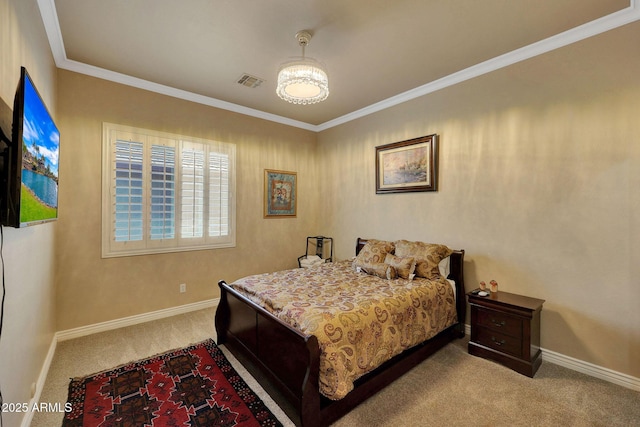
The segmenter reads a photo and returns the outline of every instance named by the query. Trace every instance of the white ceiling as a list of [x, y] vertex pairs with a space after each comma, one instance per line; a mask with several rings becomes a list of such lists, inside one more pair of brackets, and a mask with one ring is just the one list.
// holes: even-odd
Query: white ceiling
[[[640, 19], [640, 8], [631, 0], [224, 0], [38, 0], [53, 54], [58, 67], [298, 127], [319, 131], [575, 42]], [[331, 92], [327, 100], [319, 104], [304, 106], [288, 104], [275, 94], [276, 76], [280, 64], [302, 53], [294, 37], [303, 28], [314, 35], [305, 53], [323, 62], [328, 69]], [[254, 89], [235, 83], [244, 72], [264, 79], [265, 83]]]

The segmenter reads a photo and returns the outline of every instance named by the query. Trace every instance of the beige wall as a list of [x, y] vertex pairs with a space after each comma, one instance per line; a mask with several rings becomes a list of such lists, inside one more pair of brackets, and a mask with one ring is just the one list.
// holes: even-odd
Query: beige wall
[[[246, 274], [296, 267], [298, 257], [304, 250], [305, 237], [316, 233], [317, 214], [316, 137], [314, 133], [137, 89], [66, 71], [59, 71], [61, 150], [60, 183], [60, 214], [56, 255], [57, 266], [57, 328], [63, 330], [195, 302], [219, 296], [217, 280], [233, 280]], [[105, 259], [101, 259], [101, 143], [103, 121], [237, 144], [237, 246], [233, 248]], [[263, 190], [264, 168], [298, 172], [298, 214], [296, 218], [263, 219]], [[187, 283], [187, 292], [180, 295], [178, 288], [180, 283]]]
[[[23, 229], [3, 228], [4, 242], [3, 249], [5, 270], [6, 292], [4, 322], [0, 344], [0, 381], [4, 403], [30, 402], [31, 394], [31, 385], [37, 381], [55, 331], [54, 242], [56, 223], [48, 223]], [[20, 67], [25, 66], [52, 114], [56, 119], [56, 69], [53, 62], [36, 1], [12, 0], [0, 0], [0, 92], [1, 99], [11, 110], [20, 75]], [[2, 412], [3, 425], [10, 426], [19, 425], [23, 414]]]
[[[502, 290], [546, 299], [542, 316], [542, 348], [640, 378], [640, 290], [638, 286], [640, 251], [640, 64], [636, 41], [640, 39], [640, 24], [634, 24], [472, 80], [321, 133], [319, 137], [320, 171], [327, 177], [322, 188], [325, 202], [321, 218], [330, 235], [335, 236], [338, 259], [352, 255], [356, 236], [389, 239], [411, 239], [438, 242], [466, 250], [465, 277], [467, 290], [476, 288], [479, 281], [497, 280]], [[440, 136], [440, 185], [438, 193], [375, 195], [375, 146], [435, 133]]]

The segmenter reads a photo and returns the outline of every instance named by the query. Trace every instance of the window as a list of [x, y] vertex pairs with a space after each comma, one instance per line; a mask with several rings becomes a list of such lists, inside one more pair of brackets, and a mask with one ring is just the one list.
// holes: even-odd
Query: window
[[104, 123], [103, 128], [103, 161], [102, 182], [103, 186], [102, 257], [111, 257], [235, 246], [235, 145]]

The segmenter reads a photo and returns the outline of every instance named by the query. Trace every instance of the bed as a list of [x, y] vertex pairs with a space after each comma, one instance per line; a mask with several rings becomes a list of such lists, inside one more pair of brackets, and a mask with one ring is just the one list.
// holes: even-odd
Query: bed
[[[312, 272], [298, 269], [252, 276], [228, 284], [223, 280], [219, 281], [221, 295], [215, 318], [217, 342], [230, 350], [263, 386], [296, 425], [307, 427], [327, 426], [454, 339], [463, 337], [466, 308], [464, 293], [463, 264], [464, 250], [451, 250], [425, 286], [435, 289], [437, 302], [419, 301], [417, 295], [427, 294], [419, 279], [405, 281], [407, 274], [414, 274], [415, 262], [409, 273], [398, 260], [408, 260], [400, 252], [400, 245], [372, 264], [361, 265], [362, 256], [381, 241], [358, 238], [356, 245], [356, 261], [343, 261], [320, 267]], [[334, 356], [339, 352], [330, 350], [335, 329], [331, 324], [318, 327], [318, 317], [334, 319], [338, 309], [338, 316], [344, 316], [343, 307], [333, 307], [341, 304], [327, 304], [327, 311], [314, 315], [312, 309], [322, 308], [326, 301], [323, 292], [332, 293], [333, 286], [348, 286], [339, 293], [351, 292], [353, 287], [362, 287], [363, 294], [369, 292], [363, 283], [379, 287], [400, 283], [412, 283], [402, 287], [403, 292], [413, 292], [400, 297], [408, 300], [414, 306], [409, 311], [415, 317], [426, 318], [426, 312], [442, 311], [440, 320], [422, 321], [430, 326], [416, 327], [416, 322], [408, 326], [391, 327], [394, 344], [383, 344], [383, 351], [373, 349], [371, 358], [357, 355], [351, 360]], [[319, 273], [327, 283], [308, 292], [318, 296], [317, 301], [309, 298], [310, 304], [304, 303], [305, 295], [300, 298], [282, 297], [273, 287], [278, 277], [282, 277], [283, 293], [297, 274], [300, 280], [312, 282]], [[265, 286], [267, 296], [251, 291], [253, 283]], [[332, 363], [347, 364], [348, 374], [336, 374], [339, 370]], [[370, 312], [379, 314], [387, 311], [371, 306]], [[345, 279], [354, 281], [347, 285], [335, 284]], [[362, 332], [354, 332], [349, 335], [350, 343], [354, 336]], [[392, 304], [390, 298], [384, 298], [387, 305]], [[446, 260], [446, 274], [442, 267]], [[309, 314], [301, 315], [308, 308]], [[393, 259], [396, 249], [399, 255]], [[384, 352], [386, 357], [377, 357]]]

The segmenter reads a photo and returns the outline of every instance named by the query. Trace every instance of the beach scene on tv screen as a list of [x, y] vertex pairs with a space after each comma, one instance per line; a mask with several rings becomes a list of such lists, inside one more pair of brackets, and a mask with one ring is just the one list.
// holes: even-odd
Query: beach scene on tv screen
[[58, 196], [58, 172], [59, 142], [60, 134], [43, 103], [29, 80], [25, 78], [25, 89], [22, 148], [22, 176], [20, 216], [20, 222], [25, 223], [48, 220], [57, 218]]

